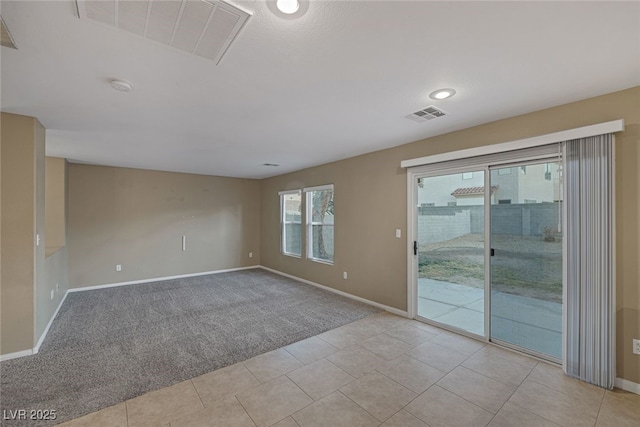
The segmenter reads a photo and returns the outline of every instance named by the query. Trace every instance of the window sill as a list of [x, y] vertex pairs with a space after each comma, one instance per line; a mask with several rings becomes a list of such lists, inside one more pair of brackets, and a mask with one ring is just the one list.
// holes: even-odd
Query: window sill
[[322, 264], [330, 265], [334, 265], [334, 261], [332, 261], [316, 258], [309, 257], [308, 260]]
[[283, 252], [282, 253], [282, 254], [289, 257], [296, 258], [300, 259], [301, 257], [301, 255], [294, 254]]

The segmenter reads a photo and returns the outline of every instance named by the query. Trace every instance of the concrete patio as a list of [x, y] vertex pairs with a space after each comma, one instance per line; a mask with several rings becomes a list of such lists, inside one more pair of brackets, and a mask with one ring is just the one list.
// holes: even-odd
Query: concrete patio
[[[560, 359], [562, 344], [562, 304], [500, 292], [492, 292], [492, 337]], [[484, 289], [424, 278], [419, 278], [418, 283], [418, 314], [422, 317], [459, 328], [484, 337]]]

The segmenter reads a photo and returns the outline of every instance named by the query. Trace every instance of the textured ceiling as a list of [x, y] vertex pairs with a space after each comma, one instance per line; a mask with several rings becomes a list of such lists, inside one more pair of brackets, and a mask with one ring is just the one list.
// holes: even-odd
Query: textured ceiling
[[[640, 2], [547, 2], [311, 1], [305, 14], [296, 20], [278, 18], [265, 2], [233, 1], [229, 2], [252, 15], [219, 64], [91, 20], [79, 20], [74, 1], [2, 1], [0, 12], [19, 49], [1, 48], [1, 110], [38, 117], [47, 129], [47, 154], [80, 162], [217, 175], [257, 178], [270, 176], [397, 145], [499, 119], [640, 85]], [[407, 115], [431, 105], [448, 112], [444, 117], [420, 123], [407, 119]], [[455, 88], [458, 95], [448, 100], [432, 101], [427, 94], [441, 87]], [[129, 93], [116, 92], [108, 83], [115, 78], [130, 80], [135, 88]], [[266, 167], [263, 163], [277, 163], [281, 167]]]

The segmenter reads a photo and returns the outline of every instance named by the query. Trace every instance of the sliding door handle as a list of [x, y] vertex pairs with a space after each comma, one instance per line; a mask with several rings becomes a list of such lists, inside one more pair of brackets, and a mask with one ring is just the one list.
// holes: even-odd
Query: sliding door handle
[[413, 244], [413, 248], [414, 256], [417, 255], [418, 251], [418, 246], [417, 241], [414, 241]]

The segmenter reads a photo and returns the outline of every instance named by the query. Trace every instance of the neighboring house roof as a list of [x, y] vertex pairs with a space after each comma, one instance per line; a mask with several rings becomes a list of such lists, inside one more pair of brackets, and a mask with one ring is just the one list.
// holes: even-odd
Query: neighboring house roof
[[[458, 188], [450, 194], [455, 197], [461, 196], [480, 195], [484, 194], [484, 185], [479, 187], [466, 187]], [[498, 186], [491, 186], [491, 193], [494, 193], [498, 188]]]

